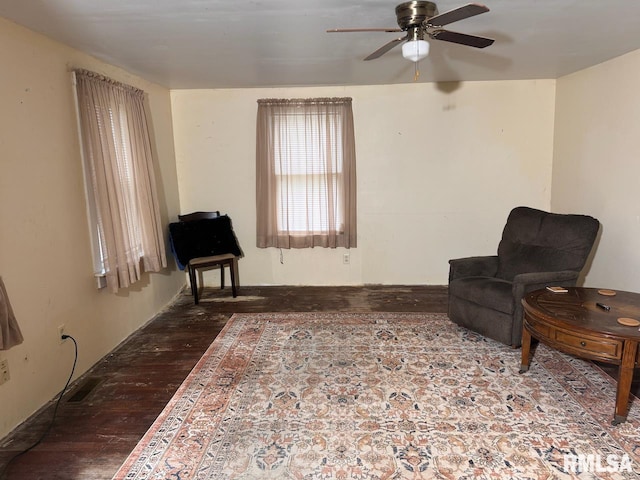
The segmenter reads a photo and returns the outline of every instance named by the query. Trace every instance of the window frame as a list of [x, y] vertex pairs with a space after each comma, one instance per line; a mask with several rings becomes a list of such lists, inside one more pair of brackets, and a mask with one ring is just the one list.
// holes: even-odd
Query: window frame
[[[356, 246], [356, 201], [355, 146], [351, 98], [314, 99], [266, 99], [258, 100], [256, 155], [257, 244], [259, 248], [274, 247], [278, 248], [339, 247], [351, 248]], [[291, 188], [295, 189], [297, 176], [300, 190], [292, 193]], [[307, 202], [301, 209], [299, 204]]]

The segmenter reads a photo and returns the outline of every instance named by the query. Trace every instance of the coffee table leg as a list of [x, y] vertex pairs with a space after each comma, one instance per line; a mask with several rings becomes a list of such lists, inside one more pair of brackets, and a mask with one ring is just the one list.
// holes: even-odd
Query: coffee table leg
[[530, 353], [531, 339], [531, 335], [525, 327], [523, 327], [522, 336], [522, 352], [521, 366], [519, 372], [521, 374], [527, 372], [529, 368], [530, 362]]
[[617, 425], [622, 422], [626, 421], [630, 393], [633, 377], [636, 356], [638, 345], [637, 341], [626, 340], [624, 346], [622, 361], [619, 367], [617, 391], [614, 418], [611, 425]]

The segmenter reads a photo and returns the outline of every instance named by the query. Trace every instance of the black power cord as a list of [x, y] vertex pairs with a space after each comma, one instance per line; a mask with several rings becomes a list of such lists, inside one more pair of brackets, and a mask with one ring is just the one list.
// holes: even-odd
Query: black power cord
[[5, 480], [5, 475], [9, 466], [14, 460], [30, 451], [40, 444], [50, 431], [54, 424], [60, 403], [71, 381], [76, 367], [78, 356], [78, 345], [76, 341], [72, 336], [65, 334], [61, 335], [62, 340], [70, 339], [73, 341], [75, 349], [74, 362], [68, 379], [56, 402], [52, 419], [47, 428], [37, 441], [26, 449], [18, 453], [11, 458], [8, 461], [0, 472], [0, 480]]

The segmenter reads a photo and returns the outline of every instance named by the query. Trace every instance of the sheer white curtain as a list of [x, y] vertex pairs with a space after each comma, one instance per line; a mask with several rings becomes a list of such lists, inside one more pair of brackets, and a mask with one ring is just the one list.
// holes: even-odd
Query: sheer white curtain
[[85, 163], [95, 204], [95, 225], [102, 272], [106, 278], [108, 288], [113, 292], [129, 286], [140, 279], [142, 270], [156, 272], [166, 266], [166, 257], [157, 194], [149, 129], [145, 108], [143, 91], [85, 70], [76, 70], [75, 73], [80, 125]]
[[0, 350], [7, 350], [10, 348], [23, 342], [23, 338], [11, 305], [2, 277], [0, 275]]
[[312, 99], [263, 99], [258, 101], [256, 166], [257, 178], [257, 246], [261, 248], [270, 247], [286, 248], [329, 247], [356, 247], [356, 178], [354, 130], [351, 98], [316, 98]]

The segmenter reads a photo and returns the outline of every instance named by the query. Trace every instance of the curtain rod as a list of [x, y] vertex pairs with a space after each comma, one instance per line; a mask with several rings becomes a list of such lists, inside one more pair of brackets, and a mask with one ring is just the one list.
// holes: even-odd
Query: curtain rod
[[320, 98], [310, 98], [288, 99], [279, 99], [275, 98], [259, 99], [257, 100], [258, 104], [267, 105], [303, 105], [326, 104], [347, 104], [352, 102], [352, 97], [322, 97]]
[[77, 76], [80, 75], [89, 78], [105, 82], [111, 85], [134, 92], [143, 96], [145, 93], [144, 91], [138, 88], [113, 79], [106, 76], [102, 74], [88, 70], [79, 68], [80, 69], [73, 69], [73, 73]]

